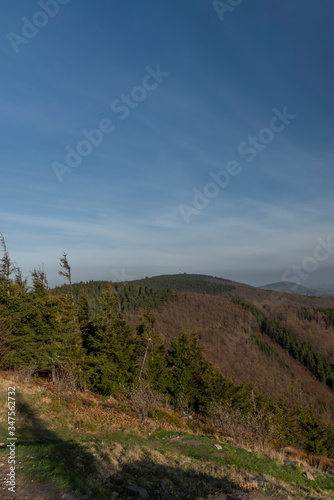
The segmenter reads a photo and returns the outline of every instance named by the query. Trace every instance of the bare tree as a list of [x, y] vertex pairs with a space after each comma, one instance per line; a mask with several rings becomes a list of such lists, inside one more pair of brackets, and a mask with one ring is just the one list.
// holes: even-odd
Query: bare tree
[[139, 374], [138, 380], [140, 381], [144, 369], [147, 356], [149, 350], [152, 345], [152, 341], [154, 334], [154, 326], [156, 321], [154, 317], [152, 315], [149, 310], [147, 310], [143, 317], [147, 324], [143, 323], [142, 322], [143, 331], [146, 332], [147, 336], [146, 340], [147, 344], [144, 356], [142, 362]]

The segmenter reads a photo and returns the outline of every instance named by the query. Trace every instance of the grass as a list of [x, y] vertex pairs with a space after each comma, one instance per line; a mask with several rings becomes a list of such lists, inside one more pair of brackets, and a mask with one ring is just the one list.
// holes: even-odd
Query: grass
[[[146, 488], [151, 498], [164, 498], [178, 494], [179, 500], [201, 500], [218, 491], [227, 492], [242, 490], [278, 491], [291, 495], [312, 496], [316, 498], [334, 498], [334, 474], [313, 469], [307, 464], [278, 453], [276, 459], [226, 442], [221, 438], [203, 435], [203, 427], [196, 432], [194, 422], [190, 431], [188, 422], [169, 410], [162, 409], [152, 412], [152, 417], [142, 423], [134, 412], [127, 410], [126, 414], [114, 401], [87, 393], [68, 396], [60, 394], [44, 382], [16, 383], [17, 393], [17, 457], [19, 468], [18, 477], [36, 481], [54, 481], [62, 491], [77, 492], [89, 495], [96, 500], [109, 500], [113, 491], [119, 492], [119, 500], [127, 498], [126, 486], [130, 482]], [[8, 381], [2, 378], [0, 382], [1, 417], [6, 413], [6, 388]], [[7, 435], [6, 422], [1, 418], [0, 433], [0, 441], [5, 442]], [[303, 475], [304, 470], [311, 470], [316, 481], [309, 482]], [[0, 457], [6, 456], [7, 450], [3, 448], [0, 452]], [[221, 449], [217, 449], [213, 444], [219, 444]]]

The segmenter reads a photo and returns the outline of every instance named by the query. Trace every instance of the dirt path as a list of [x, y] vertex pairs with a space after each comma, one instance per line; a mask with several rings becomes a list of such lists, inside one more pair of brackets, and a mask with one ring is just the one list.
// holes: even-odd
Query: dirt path
[[78, 496], [61, 492], [54, 484], [50, 482], [45, 484], [32, 481], [30, 482], [20, 476], [19, 469], [17, 469], [15, 494], [14, 492], [8, 490], [9, 485], [7, 481], [9, 469], [7, 461], [8, 458], [7, 455], [0, 457], [0, 476], [1, 480], [0, 491], [0, 496], [1, 500], [90, 500], [86, 497]]

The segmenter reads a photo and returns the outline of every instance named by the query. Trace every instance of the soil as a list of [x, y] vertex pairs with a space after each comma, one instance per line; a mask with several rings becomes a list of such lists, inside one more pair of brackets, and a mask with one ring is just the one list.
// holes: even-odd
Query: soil
[[16, 470], [16, 482], [15, 493], [8, 490], [9, 485], [7, 481], [9, 469], [7, 461], [8, 457], [3, 455], [0, 459], [0, 475], [1, 479], [0, 494], [1, 500], [88, 500], [87, 497], [80, 496], [73, 494], [67, 494], [59, 490], [54, 483], [50, 482], [44, 484], [38, 482], [25, 480], [19, 476], [19, 469]]

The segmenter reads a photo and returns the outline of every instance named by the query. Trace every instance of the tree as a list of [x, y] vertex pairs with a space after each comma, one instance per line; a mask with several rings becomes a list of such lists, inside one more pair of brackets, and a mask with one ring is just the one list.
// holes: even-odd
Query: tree
[[74, 301], [73, 290], [72, 286], [71, 273], [71, 268], [68, 262], [67, 258], [67, 254], [63, 251], [63, 255], [60, 259], [60, 265], [62, 269], [63, 270], [58, 271], [58, 274], [64, 277], [68, 280], [69, 284], [72, 301]]
[[192, 333], [189, 337], [186, 333], [182, 333], [176, 342], [171, 342], [171, 348], [168, 352], [168, 362], [170, 373], [171, 381], [168, 389], [175, 403], [180, 399], [186, 399], [190, 408], [196, 411], [205, 412], [208, 406], [214, 397], [215, 391], [213, 383], [215, 379], [215, 375], [212, 365], [206, 360], [200, 347], [199, 347], [196, 334]]
[[156, 320], [148, 309], [144, 315], [143, 315], [141, 323], [137, 326], [137, 334], [138, 350], [141, 359], [138, 380], [145, 379], [152, 387], [152, 388], [160, 392], [165, 392], [169, 383], [169, 375], [167, 361], [167, 350], [161, 338], [155, 333], [154, 328]]
[[84, 337], [84, 346], [87, 356], [87, 375], [90, 385], [98, 389], [105, 394], [109, 394], [123, 386], [129, 387], [133, 381], [136, 369], [136, 362], [138, 358], [137, 346], [134, 332], [121, 313], [118, 301], [111, 288], [109, 283], [102, 297], [102, 309], [94, 318], [90, 324], [87, 333]]
[[0, 233], [0, 243], [2, 247], [3, 251], [3, 256], [0, 261], [0, 284], [6, 283], [7, 287], [7, 293], [9, 296], [10, 292], [9, 289], [10, 278], [11, 274], [15, 271], [15, 265], [11, 260], [8, 253], [6, 246], [5, 239], [2, 233]]
[[83, 334], [87, 333], [89, 327], [90, 317], [90, 306], [88, 296], [88, 291], [84, 291], [80, 293], [77, 304], [77, 316], [79, 324], [80, 329]]
[[31, 272], [33, 284], [33, 292], [39, 295], [45, 295], [46, 293], [49, 289], [49, 287], [46, 274], [44, 270], [44, 266], [43, 264], [41, 268], [39, 265], [38, 271], [36, 268], [33, 272]]
[[22, 272], [19, 266], [16, 265], [15, 270], [15, 276], [14, 281], [15, 285], [17, 285], [21, 291], [23, 293], [27, 292], [28, 287], [27, 286], [27, 282], [28, 278], [23, 278]]

